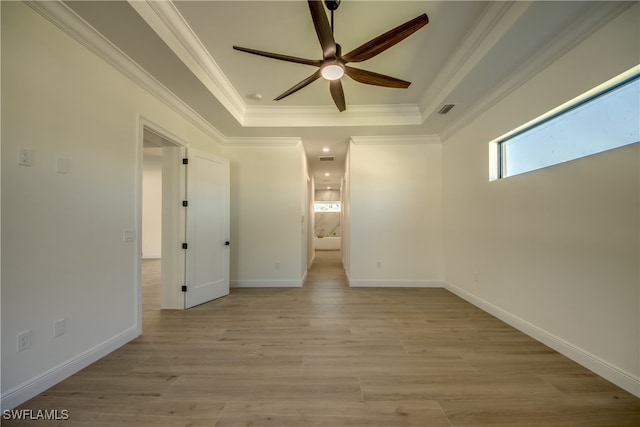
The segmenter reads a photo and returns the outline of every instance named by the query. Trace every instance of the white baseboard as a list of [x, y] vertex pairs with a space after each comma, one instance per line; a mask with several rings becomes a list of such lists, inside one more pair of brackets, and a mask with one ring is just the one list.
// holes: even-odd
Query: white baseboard
[[1, 410], [12, 409], [43, 392], [98, 360], [139, 336], [139, 329], [135, 326], [96, 346], [72, 359], [53, 368], [41, 375], [18, 386], [4, 394], [0, 399], [0, 406]]
[[443, 281], [433, 280], [366, 280], [368, 279], [360, 280], [361, 279], [355, 280], [348, 278], [349, 286], [352, 287], [377, 287], [400, 288], [441, 288], [445, 287], [445, 283]]
[[444, 287], [448, 290], [467, 301], [544, 344], [550, 347], [572, 360], [636, 396], [640, 398], [640, 377], [634, 375], [621, 369], [583, 349], [576, 346], [524, 320], [450, 283], [444, 282]]
[[268, 288], [291, 287], [302, 287], [304, 280], [233, 280], [229, 282], [231, 288]]

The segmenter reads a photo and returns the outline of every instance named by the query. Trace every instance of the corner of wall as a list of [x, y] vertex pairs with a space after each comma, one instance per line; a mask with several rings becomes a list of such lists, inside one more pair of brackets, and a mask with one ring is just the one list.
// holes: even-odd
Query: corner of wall
[[3, 394], [0, 400], [0, 410], [11, 409], [32, 398], [102, 358], [140, 335], [140, 326], [138, 325], [106, 341], [62, 364], [51, 369], [39, 376]]
[[463, 289], [448, 282], [443, 282], [443, 287], [454, 294], [477, 307], [501, 320], [536, 340], [546, 345], [579, 364], [610, 381], [614, 384], [640, 398], [640, 377], [634, 375], [561, 338], [477, 296]]

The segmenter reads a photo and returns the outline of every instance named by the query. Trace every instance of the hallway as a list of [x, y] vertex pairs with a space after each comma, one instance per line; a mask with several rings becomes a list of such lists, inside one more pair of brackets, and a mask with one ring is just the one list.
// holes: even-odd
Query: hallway
[[152, 286], [146, 282], [143, 335], [25, 404], [20, 408], [69, 410], [69, 422], [3, 421], [3, 426], [140, 426], [293, 427], [498, 426], [640, 426], [640, 400], [625, 392], [550, 349], [443, 289], [389, 288], [348, 288], [339, 252], [319, 251], [303, 288], [234, 288], [229, 296], [183, 312], [153, 309]]
[[341, 254], [340, 250], [315, 251], [315, 257], [312, 265], [308, 272], [304, 288], [317, 288], [319, 287], [324, 289], [329, 288], [348, 288], [348, 284], [346, 275], [342, 265]]

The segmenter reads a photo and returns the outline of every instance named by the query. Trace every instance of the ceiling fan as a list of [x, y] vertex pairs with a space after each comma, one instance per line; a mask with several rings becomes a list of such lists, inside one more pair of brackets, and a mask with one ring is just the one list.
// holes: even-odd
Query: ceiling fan
[[427, 15], [423, 14], [392, 29], [367, 42], [344, 55], [341, 52], [341, 46], [335, 42], [333, 35], [333, 13], [339, 6], [341, 0], [323, 0], [327, 7], [331, 12], [331, 26], [320, 0], [307, 0], [314, 26], [323, 52], [323, 60], [312, 60], [236, 46], [232, 47], [240, 51], [279, 60], [318, 67], [316, 72], [278, 96], [274, 100], [280, 100], [298, 91], [321, 77], [329, 81], [330, 93], [339, 111], [344, 111], [346, 107], [344, 93], [340, 79], [345, 75], [360, 83], [393, 88], [406, 88], [412, 83], [400, 79], [366, 70], [351, 67], [345, 64], [355, 62], [362, 62], [372, 58], [400, 42], [424, 26], [429, 22]]

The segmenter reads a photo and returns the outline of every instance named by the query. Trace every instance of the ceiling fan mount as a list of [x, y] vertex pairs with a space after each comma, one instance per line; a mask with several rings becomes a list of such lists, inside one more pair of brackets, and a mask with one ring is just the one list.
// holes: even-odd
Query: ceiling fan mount
[[406, 88], [412, 83], [397, 78], [346, 65], [353, 62], [362, 62], [370, 59], [390, 48], [414, 33], [429, 22], [427, 15], [423, 14], [380, 35], [344, 55], [339, 44], [335, 42], [333, 34], [333, 12], [340, 6], [340, 0], [324, 0], [324, 4], [331, 12], [332, 22], [330, 26], [321, 2], [317, 0], [308, 0], [308, 4], [315, 30], [323, 52], [323, 60], [313, 60], [257, 50], [233, 45], [234, 49], [252, 54], [279, 60], [318, 67], [316, 72], [275, 98], [275, 100], [280, 100], [298, 91], [321, 77], [329, 81], [330, 93], [338, 110], [343, 111], [347, 108], [340, 78], [346, 75], [358, 82], [376, 86], [395, 88]]
[[331, 11], [337, 10], [340, 4], [340, 0], [324, 0], [325, 6]]

